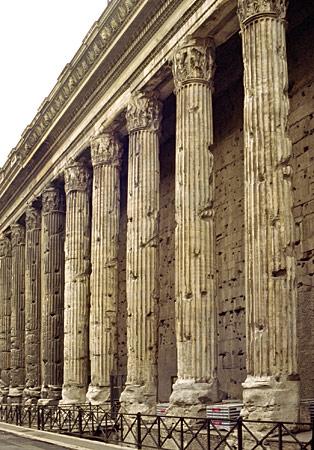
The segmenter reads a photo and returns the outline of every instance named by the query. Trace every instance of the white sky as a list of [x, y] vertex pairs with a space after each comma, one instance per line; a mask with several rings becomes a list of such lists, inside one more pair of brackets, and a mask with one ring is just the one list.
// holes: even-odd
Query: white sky
[[91, 26], [100, 16], [107, 4], [107, 0], [0, 0], [0, 53], [1, 57], [0, 72], [0, 167], [3, 165], [9, 152], [18, 142], [23, 131], [36, 115], [37, 110], [44, 99], [55, 85], [57, 78], [67, 63], [71, 60]]

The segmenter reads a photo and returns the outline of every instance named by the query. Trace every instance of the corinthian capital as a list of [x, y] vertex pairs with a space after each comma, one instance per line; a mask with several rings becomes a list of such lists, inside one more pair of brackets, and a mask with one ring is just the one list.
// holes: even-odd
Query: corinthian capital
[[179, 44], [175, 51], [173, 59], [173, 71], [174, 81], [177, 89], [181, 88], [185, 83], [193, 82], [212, 83], [215, 67], [215, 49], [213, 40], [209, 38], [197, 38], [187, 37]]
[[25, 217], [26, 226], [27, 230], [41, 229], [41, 215], [39, 210], [33, 206], [29, 205], [26, 211], [26, 219]]
[[257, 16], [262, 15], [269, 15], [284, 19], [286, 15], [287, 0], [238, 0], [238, 14], [240, 22], [244, 24]]
[[122, 152], [122, 146], [114, 134], [110, 132], [104, 132], [94, 137], [91, 141], [91, 157], [93, 166], [102, 165], [110, 165], [118, 167], [120, 165]]
[[59, 188], [51, 186], [44, 191], [42, 195], [42, 208], [43, 214], [45, 214], [53, 212], [64, 212], [65, 209], [64, 198]]
[[85, 163], [80, 161], [76, 161], [67, 166], [64, 171], [65, 191], [67, 194], [72, 191], [86, 191], [89, 189], [90, 181], [90, 173]]
[[136, 92], [133, 96], [128, 106], [126, 115], [127, 123], [127, 127], [129, 132], [135, 131], [143, 129], [154, 131], [158, 131], [160, 127], [161, 117], [161, 102], [159, 101], [154, 93], [150, 93]]
[[6, 236], [1, 236], [0, 239], [0, 257], [4, 257], [11, 256], [11, 244], [10, 239]]
[[25, 228], [24, 226], [17, 223], [12, 225], [11, 226], [11, 237], [12, 247], [14, 247], [25, 244]]

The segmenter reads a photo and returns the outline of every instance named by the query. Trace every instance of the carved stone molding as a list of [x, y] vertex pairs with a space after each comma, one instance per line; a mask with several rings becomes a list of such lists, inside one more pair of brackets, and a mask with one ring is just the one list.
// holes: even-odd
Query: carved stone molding
[[0, 239], [0, 257], [12, 256], [11, 255], [11, 243], [10, 239], [6, 236], [1, 236]]
[[142, 129], [154, 131], [158, 131], [160, 127], [160, 124], [162, 116], [161, 114], [162, 104], [154, 93], [135, 92], [128, 106], [126, 115], [127, 123], [127, 127], [129, 132], [140, 130]]
[[240, 22], [244, 24], [253, 19], [257, 16], [262, 15], [271, 15], [280, 18], [284, 19], [286, 15], [287, 4], [287, 0], [238, 0], [238, 14]]
[[100, 165], [107, 165], [120, 166], [121, 161], [122, 149], [122, 145], [114, 134], [110, 132], [104, 132], [95, 136], [91, 141], [91, 157], [93, 166]]
[[45, 214], [53, 212], [64, 212], [65, 210], [64, 195], [63, 197], [62, 193], [59, 188], [55, 187], [49, 187], [43, 192], [42, 197], [42, 206], [43, 214]]
[[26, 212], [26, 216], [25, 220], [26, 224], [26, 228], [29, 230], [40, 229], [41, 227], [41, 214], [39, 210], [33, 206], [30, 205], [27, 209]]
[[84, 162], [80, 161], [76, 161], [67, 166], [64, 171], [65, 189], [66, 194], [72, 191], [84, 191], [88, 190], [90, 183], [91, 177], [88, 168]]
[[12, 225], [11, 226], [11, 237], [12, 247], [15, 247], [21, 245], [25, 245], [25, 227], [22, 225], [17, 223]]
[[173, 72], [176, 89], [181, 88], [184, 84], [194, 82], [212, 83], [215, 69], [215, 50], [214, 41], [209, 38], [198, 38], [186, 37], [176, 49], [173, 58]]

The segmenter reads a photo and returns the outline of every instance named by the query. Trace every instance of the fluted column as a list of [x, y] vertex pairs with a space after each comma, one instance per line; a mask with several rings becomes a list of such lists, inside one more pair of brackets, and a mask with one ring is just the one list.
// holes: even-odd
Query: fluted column
[[215, 275], [214, 190], [213, 157], [210, 149], [213, 142], [212, 96], [212, 84], [214, 69], [214, 46], [211, 40], [187, 37], [175, 51], [173, 62], [173, 70], [176, 92], [177, 111], [176, 134], [176, 178], [175, 215], [176, 219], [175, 242], [176, 327], [178, 366], [178, 379], [175, 384], [170, 400], [172, 413], [189, 414], [200, 414], [204, 412], [206, 403], [218, 400], [218, 392], [216, 375], [217, 361], [217, 346], [215, 292], [214, 273]]
[[88, 382], [89, 362], [89, 313], [90, 291], [90, 174], [84, 162], [74, 162], [65, 169], [66, 215], [65, 256], [65, 286], [64, 335], [64, 380], [62, 392], [62, 403], [76, 403], [85, 402]]
[[91, 155], [93, 167], [93, 179], [92, 200], [93, 208], [91, 246], [91, 262], [92, 266], [91, 281], [90, 338], [91, 381], [87, 396], [88, 400], [94, 404], [100, 404], [110, 399], [110, 376], [117, 373], [117, 312], [118, 290], [118, 240], [120, 209], [120, 160], [122, 147], [113, 134], [105, 132], [91, 141]]
[[239, 0], [239, 17], [241, 25], [243, 44], [245, 99], [244, 110], [245, 164], [245, 238], [247, 343], [247, 378], [244, 384], [244, 393], [245, 415], [252, 419], [277, 420], [296, 420], [298, 416], [299, 396], [299, 380], [297, 362], [296, 308], [296, 282], [295, 278], [296, 264], [294, 253], [294, 222], [292, 212], [293, 203], [291, 177], [292, 148], [287, 131], [289, 109], [285, 27], [286, 3], [282, 0], [268, 0], [261, 2], [250, 0]]
[[127, 300], [128, 314], [127, 331], [128, 349], [127, 380], [126, 387], [121, 396], [121, 402], [124, 409], [130, 412], [150, 413], [155, 411], [157, 379], [157, 334], [159, 289], [158, 285], [159, 207], [159, 132], [161, 116], [161, 105], [153, 94], [136, 93], [128, 106], [127, 113], [127, 125], [129, 133], [129, 156], [127, 221]]
[[12, 258], [12, 286], [11, 309], [11, 365], [10, 378], [9, 399], [11, 403], [20, 403], [22, 400], [22, 396], [25, 385], [25, 296], [25, 227], [17, 223], [11, 226]]
[[24, 398], [31, 402], [37, 401], [41, 393], [41, 364], [40, 341], [41, 298], [41, 212], [35, 206], [29, 206], [26, 212], [26, 230], [25, 253], [25, 383]]
[[42, 195], [42, 295], [41, 318], [41, 349], [42, 371], [42, 391], [40, 403], [45, 404], [56, 403], [61, 397], [61, 393], [63, 378], [63, 348], [64, 298], [64, 245], [65, 223], [65, 206], [64, 195], [61, 189], [58, 187], [51, 186], [44, 191]]
[[0, 392], [1, 396], [1, 402], [6, 403], [9, 391], [10, 379], [10, 369], [11, 365], [10, 362], [11, 340], [11, 283], [12, 269], [11, 246], [10, 238], [4, 235], [0, 237], [0, 299], [1, 297], [0, 306], [0, 358], [1, 380]]

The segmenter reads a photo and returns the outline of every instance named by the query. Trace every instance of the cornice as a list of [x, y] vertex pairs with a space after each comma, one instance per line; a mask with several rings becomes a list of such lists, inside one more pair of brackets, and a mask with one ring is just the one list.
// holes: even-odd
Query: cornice
[[124, 23], [128, 21], [135, 11], [141, 2], [140, 0], [114, 0], [108, 6], [101, 18], [92, 28], [89, 32], [82, 45], [70, 63], [65, 68], [59, 77], [58, 82], [51, 92], [50, 96], [43, 102], [38, 112], [32, 122], [23, 132], [22, 137], [17, 146], [11, 151], [5, 164], [0, 171], [0, 186], [23, 162], [60, 114], [67, 106], [81, 86], [89, 76], [99, 61], [101, 56], [111, 44], [121, 29]]

